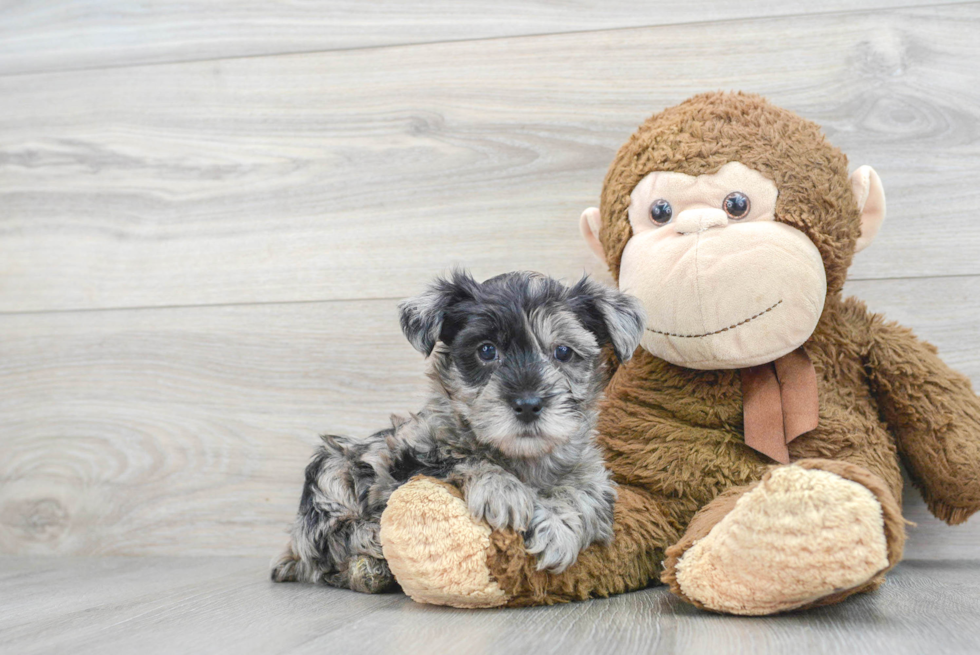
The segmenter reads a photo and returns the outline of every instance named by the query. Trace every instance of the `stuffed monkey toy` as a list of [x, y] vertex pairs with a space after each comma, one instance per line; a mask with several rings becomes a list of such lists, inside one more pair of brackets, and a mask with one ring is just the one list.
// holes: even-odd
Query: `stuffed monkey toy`
[[614, 541], [591, 546], [561, 575], [539, 571], [518, 533], [494, 530], [470, 517], [457, 489], [430, 478], [417, 478], [393, 493], [382, 520], [383, 551], [399, 583], [416, 601], [462, 607], [519, 606], [556, 603], [622, 593], [660, 582], [697, 607], [724, 613], [758, 615], [828, 604], [878, 587], [903, 553], [901, 458], [933, 514], [950, 524], [961, 523], [980, 507], [980, 403], [967, 378], [947, 368], [933, 347], [841, 293], [852, 256], [871, 242], [885, 217], [885, 198], [878, 175], [866, 165], [848, 175], [847, 158], [827, 142], [818, 126], [751, 94], [711, 93], [697, 96], [649, 118], [617, 153], [605, 179], [600, 208], [587, 209], [580, 224], [587, 243], [608, 265], [621, 290], [640, 298], [649, 317], [644, 339], [634, 358], [614, 371], [599, 412], [598, 439], [618, 486]]

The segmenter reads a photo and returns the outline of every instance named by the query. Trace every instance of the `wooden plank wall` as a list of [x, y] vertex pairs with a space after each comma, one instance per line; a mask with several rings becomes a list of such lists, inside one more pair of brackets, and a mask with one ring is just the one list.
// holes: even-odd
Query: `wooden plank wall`
[[[697, 92], [721, 88], [757, 91], [819, 123], [856, 165], [870, 163], [882, 174], [889, 200], [889, 219], [874, 246], [857, 258], [846, 290], [937, 344], [945, 359], [980, 384], [980, 185], [980, 3], [917, 6], [883, 0], [822, 3], [819, 12], [802, 2], [651, 3], [639, 14], [627, 3], [340, 2], [328, 6], [245, 2], [173, 3], [61, 2], [0, 5], [0, 553], [67, 555], [271, 555], [279, 546], [298, 497], [302, 468], [320, 431], [363, 433], [383, 426], [390, 412], [416, 409], [424, 396], [423, 363], [398, 332], [395, 305], [452, 264], [466, 264], [478, 277], [523, 267], [573, 279], [584, 270], [604, 275], [577, 236], [577, 215], [597, 200], [604, 171], [618, 146], [647, 115]], [[915, 521], [908, 557], [979, 557], [977, 521], [953, 530], [938, 524], [911, 493], [906, 514]]]

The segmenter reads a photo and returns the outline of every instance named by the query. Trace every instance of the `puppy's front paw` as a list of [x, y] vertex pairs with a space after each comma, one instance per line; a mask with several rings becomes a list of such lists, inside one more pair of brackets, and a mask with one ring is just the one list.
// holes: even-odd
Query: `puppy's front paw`
[[493, 529], [511, 528], [519, 532], [525, 531], [530, 524], [534, 509], [534, 499], [530, 491], [514, 476], [500, 474], [490, 474], [475, 478], [467, 485], [465, 493], [468, 509], [474, 517], [485, 520]]
[[557, 515], [552, 513], [539, 511], [535, 516], [528, 536], [525, 541], [527, 551], [537, 556], [537, 570], [546, 570], [553, 573], [561, 573], [576, 561], [581, 547], [581, 537], [564, 521]]

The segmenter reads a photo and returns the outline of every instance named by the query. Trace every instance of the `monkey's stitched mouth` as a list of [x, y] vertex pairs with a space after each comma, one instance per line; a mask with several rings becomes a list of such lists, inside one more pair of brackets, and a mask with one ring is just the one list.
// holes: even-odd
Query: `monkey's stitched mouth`
[[679, 334], [661, 331], [649, 327], [645, 330], [661, 335], [680, 338], [700, 338], [719, 334], [736, 328], [752, 321], [770, 312], [784, 301], [781, 299], [776, 303], [764, 310], [750, 317], [739, 322], [724, 328], [702, 334]]

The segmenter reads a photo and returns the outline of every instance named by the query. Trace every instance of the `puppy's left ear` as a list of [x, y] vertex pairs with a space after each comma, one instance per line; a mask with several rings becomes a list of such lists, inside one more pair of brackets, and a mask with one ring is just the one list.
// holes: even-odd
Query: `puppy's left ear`
[[611, 343], [618, 359], [622, 362], [628, 361], [640, 343], [644, 331], [646, 316], [639, 300], [595, 281], [585, 276], [570, 291], [569, 300], [576, 314], [583, 323], [596, 337], [600, 345]]
[[440, 278], [434, 281], [422, 295], [404, 301], [398, 306], [402, 331], [414, 347], [425, 355], [430, 355], [438, 340], [448, 343], [459, 329], [446, 320], [447, 311], [458, 302], [473, 297], [474, 290], [479, 285], [469, 274], [462, 270], [456, 270], [447, 278]]

